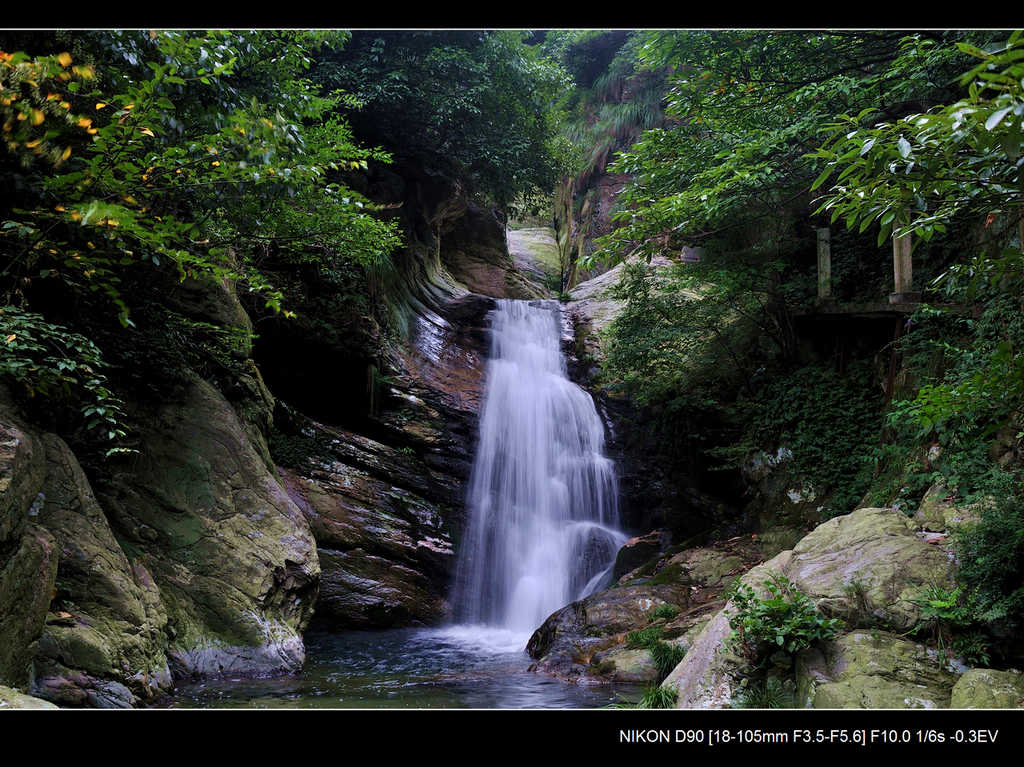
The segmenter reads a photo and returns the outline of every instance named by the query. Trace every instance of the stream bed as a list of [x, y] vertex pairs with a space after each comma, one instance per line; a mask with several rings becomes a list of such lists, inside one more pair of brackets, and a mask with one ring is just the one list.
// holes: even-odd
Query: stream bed
[[454, 626], [431, 629], [399, 629], [373, 632], [309, 633], [305, 637], [307, 657], [305, 667], [298, 674], [268, 678], [228, 678], [179, 685], [173, 697], [161, 703], [161, 708], [283, 708], [556, 709], [596, 708], [639, 700], [643, 688], [637, 685], [595, 686], [576, 685], [527, 670], [532, 661], [523, 649], [528, 637], [503, 630], [470, 626]]

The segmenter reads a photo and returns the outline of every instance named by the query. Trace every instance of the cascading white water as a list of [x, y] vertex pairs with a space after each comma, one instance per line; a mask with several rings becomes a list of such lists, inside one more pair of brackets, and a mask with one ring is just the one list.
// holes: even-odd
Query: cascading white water
[[467, 534], [462, 544], [454, 600], [457, 618], [464, 623], [492, 626], [520, 635], [534, 631], [553, 611], [596, 590], [610, 572], [617, 551], [627, 538], [618, 528], [617, 487], [612, 461], [603, 455], [604, 429], [590, 395], [569, 380], [560, 346], [560, 319], [557, 301], [500, 301], [491, 315], [492, 338], [480, 424], [480, 439], [470, 481]]

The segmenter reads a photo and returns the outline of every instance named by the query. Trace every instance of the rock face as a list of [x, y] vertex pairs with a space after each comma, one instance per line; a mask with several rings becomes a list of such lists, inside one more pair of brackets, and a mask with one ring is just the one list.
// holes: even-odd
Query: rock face
[[38, 439], [11, 417], [9, 406], [0, 409], [0, 563], [0, 682], [24, 687], [29, 682], [36, 641], [40, 636], [56, 582], [58, 559], [56, 542], [49, 532], [37, 523], [46, 474], [45, 448]]
[[[898, 638], [918, 625], [922, 613], [916, 603], [927, 586], [950, 586], [953, 564], [947, 552], [918, 535], [916, 526], [896, 509], [865, 508], [821, 524], [790, 551], [786, 551], [744, 575], [741, 582], [760, 590], [772, 573], [784, 575], [815, 601], [822, 612], [845, 619], [849, 627], [870, 626], [872, 631], [849, 631], [816, 657], [810, 649], [802, 657], [801, 690], [807, 705], [841, 707], [875, 707], [883, 700], [897, 706], [948, 706], [953, 679], [921, 645]], [[681, 663], [663, 683], [678, 690], [677, 708], [718, 708], [732, 705], [745, 669], [743, 661], [725, 649], [725, 641], [731, 632], [728, 622], [731, 602], [706, 625]]]
[[117, 542], [77, 460], [60, 437], [50, 434], [35, 435], [18, 421], [9, 402], [4, 405], [0, 417], [3, 424], [4, 529], [9, 535], [20, 532], [20, 542], [0, 574], [0, 598], [3, 609], [1, 681], [30, 689], [31, 694], [66, 706], [127, 707], [155, 697], [170, 686], [171, 679], [164, 650], [166, 615], [161, 611], [158, 591], [142, 565], [132, 565]]
[[[289, 495], [308, 517], [317, 542], [323, 575], [316, 619], [339, 628], [374, 628], [436, 622], [446, 614], [444, 591], [454, 553], [448, 528], [448, 507], [425, 499], [420, 477], [409, 469], [397, 470], [391, 467], [412, 464], [411, 457], [397, 453], [398, 463], [360, 462], [349, 456], [346, 463], [336, 460], [309, 466], [301, 475], [292, 470], [281, 469]], [[410, 478], [420, 492], [395, 484], [403, 478]], [[371, 445], [382, 452], [388, 449], [378, 443]]]
[[940, 667], [934, 651], [929, 652], [924, 646], [887, 632], [854, 631], [844, 635], [834, 642], [827, 643], [822, 650], [813, 647], [800, 654], [797, 668], [798, 706], [819, 708], [868, 708], [877, 709], [948, 708], [956, 675]]
[[504, 225], [497, 220], [494, 215], [470, 202], [464, 202], [463, 215], [449, 218], [440, 228], [442, 261], [452, 274], [472, 292], [490, 296], [526, 299], [547, 298], [547, 291], [533, 282], [518, 269], [509, 254], [505, 237]]
[[724, 604], [723, 593], [734, 580], [756, 560], [756, 546], [749, 537], [744, 541], [732, 541], [717, 548], [698, 548], [661, 556], [621, 578], [618, 585], [556, 611], [531, 637], [526, 651], [536, 660], [531, 669], [577, 683], [658, 681], [660, 675], [648, 649], [632, 648], [627, 645], [627, 633], [655, 626], [663, 640], [677, 645], [689, 651], [697, 632]]
[[287, 439], [303, 448], [289, 455], [288, 466], [280, 469], [288, 493], [310, 522], [319, 550], [323, 577], [316, 621], [335, 628], [373, 628], [436, 623], [448, 616], [447, 594], [454, 574], [455, 542], [463, 524], [464, 485], [471, 469], [488, 340], [485, 317], [495, 302], [486, 296], [469, 294], [419, 306], [409, 345], [390, 348], [386, 368], [394, 371], [378, 395], [377, 409], [360, 432], [295, 416]]
[[184, 401], [164, 404], [140, 430], [140, 454], [105, 482], [99, 497], [125, 538], [125, 549], [157, 582], [168, 623], [168, 656], [176, 674], [266, 673], [300, 668], [305, 656], [300, 635], [312, 613], [319, 581], [319, 567], [314, 540], [306, 520], [248, 441], [243, 425], [221, 394], [204, 381], [196, 381]]
[[153, 699], [172, 685], [165, 651], [167, 618], [156, 586], [142, 563], [131, 564], [113, 534], [85, 476], [74, 455], [59, 437], [43, 435], [48, 472], [39, 518], [58, 542], [59, 561], [56, 596], [36, 653], [33, 694], [66, 706], [127, 707]]

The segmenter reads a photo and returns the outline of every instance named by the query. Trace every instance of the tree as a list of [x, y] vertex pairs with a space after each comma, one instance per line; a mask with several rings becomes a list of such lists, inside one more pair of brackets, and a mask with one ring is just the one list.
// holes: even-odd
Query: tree
[[[385, 153], [358, 147], [337, 111], [342, 95], [321, 96], [305, 74], [319, 48], [342, 46], [346, 35], [302, 32], [103, 32], [61, 37], [69, 49], [34, 57], [22, 52], [0, 52], [0, 121], [8, 154], [0, 169], [13, 192], [0, 220], [6, 353], [1, 367], [30, 393], [51, 391], [50, 380], [67, 380], [67, 371], [95, 369], [96, 356], [67, 325], [95, 323], [93, 294], [104, 296], [124, 327], [133, 327], [131, 305], [161, 305], [160, 280], [137, 279], [142, 274], [173, 275], [179, 280], [228, 280], [263, 296], [269, 306], [279, 309], [283, 295], [260, 274], [257, 262], [267, 242], [299, 261], [313, 261], [328, 269], [337, 261], [359, 264], [380, 263], [398, 242], [394, 225], [374, 218], [370, 203], [340, 182], [341, 174], [389, 159]], [[87, 395], [80, 408], [84, 414], [97, 403]], [[128, 296], [121, 286], [130, 277], [135, 293]], [[58, 349], [87, 350], [74, 359]], [[111, 440], [124, 429], [107, 429]], [[74, 300], [46, 300], [53, 294]], [[35, 307], [52, 316], [38, 318]], [[20, 364], [31, 357], [35, 367]]]
[[357, 136], [370, 143], [379, 143], [403, 161], [411, 161], [429, 174], [441, 175], [465, 183], [504, 211], [535, 189], [551, 190], [555, 169], [550, 150], [555, 131], [549, 108], [566, 84], [564, 72], [532, 47], [524, 44], [525, 32], [500, 31], [396, 32], [355, 32], [347, 48], [329, 55], [315, 74], [326, 90], [342, 89], [356, 97], [362, 107], [349, 116]]
[[931, 34], [863, 31], [811, 32], [721, 31], [716, 32], [649, 32], [639, 54], [647, 66], [672, 69], [667, 111], [674, 124], [645, 133], [632, 149], [621, 154], [612, 169], [635, 177], [620, 199], [619, 228], [606, 242], [600, 256], [618, 259], [633, 251], [646, 255], [683, 245], [698, 245], [729, 230], [763, 227], [774, 219], [806, 216], [809, 189], [822, 164], [812, 153], [820, 144], [819, 131], [838, 114], [870, 107], [898, 116], [945, 96], [958, 52], [934, 44]]

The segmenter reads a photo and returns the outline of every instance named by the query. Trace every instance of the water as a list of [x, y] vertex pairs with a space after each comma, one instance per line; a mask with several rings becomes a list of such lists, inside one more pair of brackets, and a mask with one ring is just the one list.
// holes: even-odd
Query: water
[[458, 623], [508, 631], [525, 640], [552, 612], [597, 590], [609, 577], [616, 553], [627, 538], [618, 528], [617, 485], [612, 462], [604, 454], [604, 428], [589, 394], [569, 380], [560, 346], [560, 316], [557, 302], [501, 300], [491, 315], [492, 338], [480, 424], [480, 437], [468, 494], [469, 525], [462, 545], [453, 602]]
[[488, 634], [451, 627], [436, 629], [405, 629], [374, 632], [312, 633], [306, 635], [307, 663], [299, 674], [263, 679], [227, 678], [179, 686], [173, 699], [162, 702], [162, 708], [320, 708], [509, 709], [592, 708], [639, 699], [642, 690], [636, 685], [582, 687], [528, 671], [529, 661], [516, 635], [499, 631]]
[[479, 445], [468, 492], [469, 525], [462, 545], [453, 600], [457, 624], [443, 628], [307, 634], [307, 663], [297, 675], [265, 679], [226, 679], [181, 686], [168, 704], [173, 707], [422, 708], [591, 708], [640, 698], [638, 685], [580, 686], [531, 672], [525, 646], [532, 632], [554, 611], [599, 589], [609, 580], [614, 557], [627, 537], [618, 529], [617, 488], [612, 462], [604, 456], [604, 429], [590, 395], [568, 380], [560, 345], [560, 319], [556, 302], [500, 301], [491, 316], [492, 344], [481, 416]]

